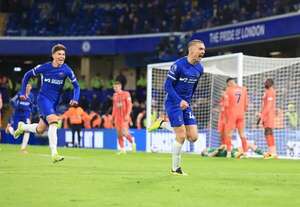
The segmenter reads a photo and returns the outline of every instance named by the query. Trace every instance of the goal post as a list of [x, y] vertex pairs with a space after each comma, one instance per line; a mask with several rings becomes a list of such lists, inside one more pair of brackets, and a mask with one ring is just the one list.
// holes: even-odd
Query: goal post
[[[228, 77], [233, 77], [237, 79], [238, 84], [247, 87], [250, 101], [249, 108], [245, 118], [246, 128], [246, 134], [251, 142], [255, 142], [260, 148], [267, 150], [262, 127], [255, 124], [257, 119], [256, 115], [261, 109], [262, 98], [264, 90], [264, 80], [267, 78], [273, 78], [275, 82], [275, 88], [277, 92], [276, 129], [274, 130], [277, 144], [278, 152], [281, 156], [300, 156], [300, 137], [300, 133], [298, 125], [298, 114], [300, 111], [300, 87], [295, 86], [300, 84], [300, 58], [266, 58], [242, 55], [242, 53], [232, 54], [205, 58], [200, 62], [203, 64], [205, 73], [200, 79], [191, 104], [195, 117], [196, 115], [199, 131], [199, 135], [203, 140], [195, 144], [186, 143], [184, 150], [188, 152], [193, 152], [197, 153], [205, 147], [215, 147], [220, 144], [219, 137], [217, 130], [217, 124], [219, 112], [219, 101], [222, 91], [226, 84], [225, 82]], [[147, 83], [147, 123], [149, 127], [151, 121], [151, 117], [164, 113], [164, 101], [165, 97], [164, 82], [168, 71], [173, 62], [148, 64]], [[147, 133], [147, 151], [169, 152], [171, 150], [170, 145], [174, 139], [174, 134], [163, 130], [158, 130], [157, 132]], [[234, 145], [239, 145], [239, 139], [233, 138]]]

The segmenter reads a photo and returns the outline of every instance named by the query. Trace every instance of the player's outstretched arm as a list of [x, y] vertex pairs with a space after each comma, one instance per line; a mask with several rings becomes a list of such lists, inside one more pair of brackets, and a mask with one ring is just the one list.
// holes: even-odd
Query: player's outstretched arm
[[22, 96], [26, 97], [26, 87], [31, 77], [35, 76], [34, 70], [28, 70], [30, 71], [26, 72], [22, 80], [21, 91], [21, 96]]

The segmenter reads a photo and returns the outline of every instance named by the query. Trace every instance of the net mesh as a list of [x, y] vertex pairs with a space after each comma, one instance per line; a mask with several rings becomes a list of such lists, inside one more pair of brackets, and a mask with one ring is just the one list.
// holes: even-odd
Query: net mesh
[[[225, 56], [211, 57], [203, 59], [202, 63], [205, 69], [205, 73], [200, 79], [192, 101], [193, 112], [197, 119], [199, 131], [206, 134], [206, 146], [215, 147], [220, 144], [217, 128], [219, 113], [219, 102], [222, 91], [225, 86], [225, 82], [228, 77], [235, 77], [238, 81], [242, 82], [244, 86], [248, 88], [249, 100], [249, 108], [246, 114], [246, 134], [249, 140], [256, 143], [262, 150], [267, 150], [262, 127], [256, 125], [257, 119], [257, 113], [261, 111], [262, 98], [264, 91], [264, 83], [265, 79], [270, 78], [274, 79], [277, 96], [276, 97], [276, 125], [275, 134], [277, 149], [280, 155], [296, 156], [297, 153], [295, 149], [298, 145], [300, 157], [300, 138], [297, 134], [298, 125], [298, 115], [300, 108], [300, 87], [296, 87], [300, 85], [300, 58], [282, 58], [278, 59], [272, 58], [265, 58], [249, 56], [242, 56], [242, 73], [238, 71], [239, 63], [239, 55], [227, 55]], [[151, 99], [151, 113], [161, 115], [165, 113], [164, 108], [165, 93], [164, 90], [164, 83], [168, 70], [172, 63], [156, 64], [148, 70], [152, 70], [151, 85], [151, 94], [146, 98]], [[170, 136], [161, 130], [159, 137]]]

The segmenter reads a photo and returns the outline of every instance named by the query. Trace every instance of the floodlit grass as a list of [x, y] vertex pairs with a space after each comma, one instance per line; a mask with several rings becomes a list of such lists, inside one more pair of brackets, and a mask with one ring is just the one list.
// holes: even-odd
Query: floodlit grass
[[19, 154], [19, 146], [13, 145], [0, 145], [0, 207], [49, 207], [95, 206], [100, 207], [106, 206], [155, 207], [179, 206], [186, 207], [212, 207], [216, 206], [237, 207], [251, 206], [255, 207], [300, 206], [300, 161], [288, 160], [274, 160], [246, 159], [240, 160], [221, 158], [202, 158], [198, 155], [183, 155], [183, 169], [190, 175], [185, 177], [168, 175], [171, 161], [169, 154], [152, 154], [142, 153], [118, 155], [113, 151], [82, 149], [60, 149], [61, 154], [66, 157], [62, 163], [52, 164], [47, 147], [29, 147], [30, 154], [26, 155]]

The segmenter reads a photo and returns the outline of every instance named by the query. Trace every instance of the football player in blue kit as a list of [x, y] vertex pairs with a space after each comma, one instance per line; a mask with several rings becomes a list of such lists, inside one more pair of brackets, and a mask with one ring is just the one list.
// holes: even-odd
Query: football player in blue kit
[[191, 108], [191, 100], [197, 86], [199, 78], [201, 77], [204, 72], [203, 66], [199, 63], [205, 53], [205, 46], [203, 41], [195, 39], [190, 41], [188, 44], [188, 55], [179, 59], [170, 67], [165, 84], [166, 98], [165, 105], [165, 109], [168, 115], [171, 125], [173, 128], [176, 135], [176, 139], [173, 146], [172, 155], [172, 166], [171, 173], [175, 175], [188, 175], [181, 170], [181, 149], [183, 144], [186, 139], [191, 142], [195, 142], [197, 140], [198, 136], [197, 122]]
[[41, 117], [39, 123], [30, 124], [26, 124], [22, 122], [19, 122], [17, 130], [15, 132], [15, 137], [19, 136], [25, 132], [31, 132], [41, 134], [48, 128], [49, 146], [51, 150], [52, 161], [55, 163], [61, 161], [65, 158], [59, 155], [57, 151], [57, 127], [59, 118], [56, 114], [56, 107], [59, 101], [60, 96], [62, 92], [63, 86], [66, 78], [69, 78], [73, 85], [73, 97], [71, 101], [70, 100], [70, 105], [77, 105], [78, 103], [80, 92], [80, 88], [76, 78], [71, 68], [65, 63], [66, 51], [65, 46], [61, 44], [57, 44], [52, 47], [52, 62], [48, 62], [36, 67], [25, 74], [22, 81], [22, 85], [21, 94], [20, 98], [26, 100], [25, 88], [30, 78], [34, 76], [41, 75], [41, 86], [37, 100], [37, 103]]
[[[20, 92], [15, 95], [10, 101], [12, 106], [14, 110], [12, 117], [10, 119], [10, 123], [7, 124], [6, 130], [5, 130], [7, 134], [11, 134], [13, 137], [16, 129], [17, 129], [18, 123], [22, 121], [23, 122], [29, 124], [30, 124], [31, 113], [33, 105], [33, 97], [31, 93], [30, 93], [32, 88], [31, 84], [27, 84], [26, 89], [26, 100], [21, 100], [20, 97]], [[21, 146], [21, 153], [26, 154], [28, 153], [26, 148], [28, 143], [30, 134], [29, 132], [25, 132], [23, 136], [23, 138]]]

